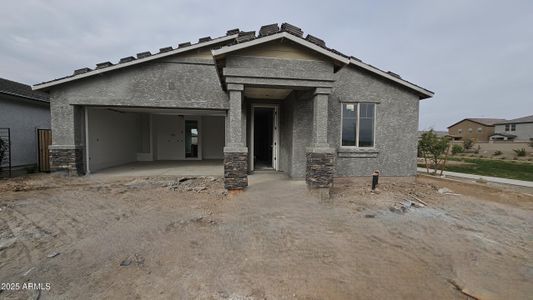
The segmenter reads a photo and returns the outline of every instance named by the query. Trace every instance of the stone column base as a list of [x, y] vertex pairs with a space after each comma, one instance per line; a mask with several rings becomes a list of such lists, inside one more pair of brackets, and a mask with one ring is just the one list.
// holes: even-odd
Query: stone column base
[[65, 171], [70, 174], [83, 175], [85, 174], [83, 158], [83, 152], [81, 148], [68, 149], [50, 148], [49, 150], [50, 168], [52, 172]]
[[247, 175], [248, 169], [248, 152], [224, 152], [224, 185], [225, 189], [232, 190], [237, 190], [246, 188], [248, 185], [248, 179]]
[[307, 160], [306, 175], [306, 181], [309, 186], [313, 188], [330, 188], [332, 185], [335, 172], [335, 156], [336, 156], [334, 152], [307, 152], [306, 155]]

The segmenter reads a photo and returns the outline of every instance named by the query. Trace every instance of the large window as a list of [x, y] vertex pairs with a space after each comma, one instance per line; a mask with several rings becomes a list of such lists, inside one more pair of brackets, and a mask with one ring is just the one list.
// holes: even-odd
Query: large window
[[374, 137], [375, 115], [375, 103], [342, 103], [342, 123], [341, 146], [346, 147], [374, 147]]

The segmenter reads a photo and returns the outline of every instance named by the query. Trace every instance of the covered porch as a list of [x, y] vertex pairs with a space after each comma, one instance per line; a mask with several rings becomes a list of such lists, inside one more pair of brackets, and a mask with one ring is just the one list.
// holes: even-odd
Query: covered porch
[[197, 176], [212, 176], [221, 177], [224, 175], [223, 160], [217, 159], [210, 159], [208, 160], [198, 160], [194, 161], [190, 160], [173, 160], [151, 161], [140, 161], [103, 169], [97, 172], [98, 175], [115, 176]]

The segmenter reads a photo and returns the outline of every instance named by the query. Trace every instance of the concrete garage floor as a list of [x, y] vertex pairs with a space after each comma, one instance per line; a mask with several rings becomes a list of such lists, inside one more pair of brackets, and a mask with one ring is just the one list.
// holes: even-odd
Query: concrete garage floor
[[164, 161], [142, 162], [136, 162], [92, 172], [92, 174], [98, 175], [117, 176], [200, 176], [223, 176], [223, 160], [206, 160], [196, 161], [190, 160], [188, 161], [184, 160], [182, 161]]

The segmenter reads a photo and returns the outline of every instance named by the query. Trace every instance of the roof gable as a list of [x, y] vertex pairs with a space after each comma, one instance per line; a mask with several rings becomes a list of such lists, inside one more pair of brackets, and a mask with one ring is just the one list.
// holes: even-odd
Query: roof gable
[[521, 123], [533, 123], [533, 115], [529, 115], [529, 116], [522, 117], [509, 120], [505, 120], [501, 122], [496, 123], [496, 125], [501, 124]]
[[505, 119], [491, 118], [466, 118], [453, 124], [446, 128], [450, 128], [465, 121], [469, 121], [485, 126], [489, 126], [491, 127], [495, 125], [496, 123], [505, 121]]
[[21, 83], [1, 78], [0, 79], [0, 94], [12, 95], [12, 96], [25, 98], [31, 100], [39, 101], [44, 102], [49, 102], [49, 97], [46, 93], [39, 91], [33, 91], [31, 86]]

